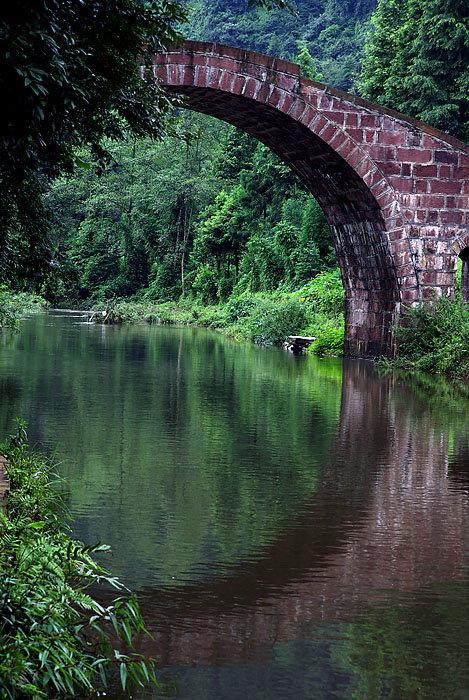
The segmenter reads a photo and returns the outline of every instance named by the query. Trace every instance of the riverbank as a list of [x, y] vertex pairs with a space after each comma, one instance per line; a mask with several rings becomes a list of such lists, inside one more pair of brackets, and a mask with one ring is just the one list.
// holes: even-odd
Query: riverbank
[[4, 457], [1, 467], [8, 482], [9, 492], [4, 508], [0, 515], [0, 602], [2, 613], [0, 632], [0, 697], [36, 700], [55, 697], [68, 698], [96, 694], [105, 688], [110, 677], [119, 678], [124, 692], [128, 689], [130, 680], [141, 685], [148, 681], [156, 683], [153, 667], [132, 651], [132, 636], [144, 629], [136, 599], [126, 592], [104, 607], [87, 592], [89, 586], [104, 583], [122, 592], [124, 586], [94, 561], [93, 555], [106, 549], [102, 545], [90, 547], [70, 537], [62, 520], [63, 505], [52, 487], [53, 472], [49, 463], [40, 455], [30, 450], [27, 444], [24, 424], [19, 421], [17, 433], [0, 447], [0, 452]]
[[406, 312], [401, 326], [395, 330], [398, 343], [398, 352], [394, 361], [383, 358], [379, 362], [385, 367], [442, 374], [453, 377], [469, 380], [469, 304], [463, 301], [458, 294], [455, 300], [441, 298], [432, 303], [418, 306]]
[[192, 299], [161, 303], [146, 301], [119, 300], [112, 303], [101, 303], [94, 306], [93, 321], [100, 323], [148, 323], [193, 325], [211, 328], [237, 340], [248, 340], [260, 345], [282, 344], [289, 335], [313, 336], [317, 338], [308, 350], [314, 353], [339, 355], [343, 353], [344, 332], [343, 291], [339, 271], [320, 274], [307, 285], [295, 292], [278, 292], [247, 294], [231, 297], [223, 304], [208, 306]]
[[41, 311], [47, 307], [47, 301], [38, 295], [25, 292], [19, 292], [12, 290], [5, 286], [0, 286], [0, 329], [5, 329], [18, 330], [22, 318], [27, 314]]

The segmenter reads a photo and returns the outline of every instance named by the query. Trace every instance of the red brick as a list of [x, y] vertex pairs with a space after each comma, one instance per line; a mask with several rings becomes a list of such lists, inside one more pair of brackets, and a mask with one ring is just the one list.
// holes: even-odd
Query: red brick
[[401, 175], [405, 177], [409, 177], [411, 174], [411, 165], [408, 163], [405, 163], [401, 164]]
[[346, 130], [348, 135], [355, 140], [359, 144], [363, 143], [364, 139], [364, 137], [363, 130], [359, 129], [351, 129], [347, 128]]
[[446, 224], [463, 224], [463, 216], [462, 212], [456, 211], [441, 211], [440, 215], [441, 223]]
[[313, 92], [311, 91], [313, 90], [310, 89], [306, 90], [302, 90], [300, 94], [303, 98], [309, 104], [315, 109], [317, 109], [318, 103], [318, 97], [317, 92]]
[[413, 183], [412, 179], [408, 178], [396, 177], [390, 177], [389, 180], [390, 184], [397, 190], [403, 192], [412, 192], [413, 187]]
[[168, 82], [168, 69], [167, 65], [154, 65], [153, 68], [154, 75], [157, 79], [162, 81], [165, 84], [169, 83]]
[[430, 193], [455, 194], [460, 194], [461, 190], [461, 182], [447, 181], [443, 180], [439, 181], [435, 180], [430, 183]]
[[263, 103], [267, 102], [270, 92], [271, 87], [269, 83], [265, 82], [263, 82], [260, 87], [257, 95], [256, 100]]
[[283, 91], [280, 90], [276, 87], [275, 86], [268, 100], [268, 104], [274, 107], [277, 107], [278, 103], [279, 103], [281, 98], [283, 95]]
[[288, 90], [286, 91], [293, 92], [298, 84], [298, 78], [294, 76], [283, 73], [279, 73], [277, 80], [277, 86], [281, 89]]
[[431, 209], [439, 209], [444, 207], [444, 197], [440, 196], [430, 195], [422, 195], [421, 200], [422, 206]]
[[428, 181], [426, 180], [417, 180], [415, 183], [415, 191], [418, 193], [427, 193], [428, 189]]
[[441, 150], [436, 150], [434, 156], [435, 162], [441, 163], [452, 164], [457, 164], [458, 160], [458, 156], [457, 153], [450, 152]]
[[382, 172], [386, 175], [400, 175], [401, 167], [400, 163], [392, 162], [379, 162], [378, 164]]
[[322, 94], [320, 100], [320, 108], [322, 111], [326, 111], [331, 109], [333, 105], [333, 99], [329, 97], [323, 93]]
[[358, 114], [356, 113], [347, 113], [346, 122], [346, 126], [348, 127], [352, 127], [354, 128], [358, 126]]
[[436, 283], [439, 285], [447, 286], [451, 285], [455, 283], [455, 278], [454, 273], [448, 272], [437, 272], [436, 275]]
[[425, 177], [437, 177], [437, 165], [428, 165], [414, 164], [413, 169], [413, 173], [414, 177], [422, 178]]
[[298, 121], [301, 116], [305, 111], [306, 107], [306, 103], [302, 100], [297, 99], [290, 110], [289, 115], [293, 119]]
[[[290, 73], [296, 75], [294, 76], [299, 76], [299, 66], [283, 59], [275, 59], [275, 69], [278, 71], [282, 71], [286, 73]], [[254, 54], [253, 62], [256, 62], [258, 54]]]
[[398, 159], [406, 162], [421, 163], [430, 162], [433, 153], [429, 150], [421, 150], [410, 148], [398, 148], [397, 155]]
[[404, 289], [402, 293], [402, 297], [403, 301], [411, 302], [412, 301], [417, 301], [419, 297], [419, 293], [417, 288], [412, 289], [406, 288], [408, 289]]
[[242, 92], [246, 80], [244, 76], [240, 75], [236, 75], [235, 79], [232, 86], [232, 93], [235, 94], [240, 95]]
[[240, 68], [240, 63], [232, 58], [211, 56], [209, 59], [209, 65], [215, 68], [219, 68], [225, 70], [233, 72], [238, 72]]
[[[370, 166], [370, 162], [368, 158], [364, 158], [355, 168], [355, 170], [360, 177], [362, 177], [366, 176], [369, 172]], [[332, 147], [332, 142], [331, 145]]]
[[363, 160], [364, 156], [363, 150], [362, 152], [361, 149], [357, 148], [347, 159], [348, 164], [352, 167], [355, 168], [355, 167], [359, 162]]
[[182, 82], [181, 84], [185, 86], [192, 85], [195, 83], [195, 70], [193, 66], [187, 65], [183, 67]]
[[424, 284], [434, 284], [435, 282], [436, 273], [433, 271], [428, 271], [424, 270], [421, 274], [421, 279]]
[[320, 133], [321, 139], [329, 143], [335, 135], [337, 131], [337, 127], [334, 125], [329, 123], [327, 127]]
[[380, 117], [375, 115], [363, 114], [361, 116], [360, 123], [362, 127], [379, 127], [380, 125]]
[[424, 133], [423, 138], [423, 146], [426, 148], [437, 149], [441, 147], [441, 142], [430, 136]]
[[438, 298], [439, 294], [438, 293], [438, 287], [434, 287], [428, 286], [430, 287], [424, 287], [421, 289], [421, 293], [422, 299], [426, 300]]
[[323, 114], [318, 113], [318, 116], [314, 120], [309, 126], [309, 127], [315, 134], [319, 134], [328, 124], [327, 120], [321, 115]]
[[377, 182], [370, 187], [375, 197], [376, 198], [377, 198], [383, 194], [388, 188], [388, 183], [382, 178]]
[[247, 78], [244, 90], [243, 91], [243, 96], [252, 99], [254, 96], [256, 92], [257, 86], [258, 88], [258, 83], [255, 79], [251, 78]]
[[347, 137], [342, 131], [338, 130], [333, 138], [329, 143], [331, 147], [335, 150], [339, 149], [345, 142], [347, 139]]
[[381, 182], [385, 182], [385, 181], [382, 175], [377, 169], [371, 171], [368, 175], [362, 176], [365, 183], [370, 188], [374, 187], [377, 183]]
[[389, 145], [402, 146], [405, 144], [405, 132], [401, 132], [389, 131], [378, 130], [378, 143]]
[[386, 161], [386, 149], [382, 146], [374, 145], [367, 147], [367, 151], [372, 159], [379, 161]]
[[465, 166], [463, 167], [455, 167], [453, 173], [454, 178], [468, 180], [469, 178], [469, 166]]
[[440, 165], [439, 168], [439, 177], [449, 179], [447, 178], [452, 178], [452, 167], [454, 166], [446, 165]]
[[278, 108], [285, 114], [287, 114], [295, 99], [292, 95], [288, 93], [284, 93], [284, 100], [279, 103]]
[[340, 125], [341, 126], [343, 126], [345, 122], [345, 116], [346, 116], [344, 112], [339, 112], [332, 110], [324, 110], [323, 112], [324, 116], [330, 120], [330, 121]]
[[223, 73], [220, 69], [216, 68], [210, 68], [209, 71], [208, 87], [215, 88], [217, 88], [221, 79]]
[[169, 60], [169, 57], [167, 53], [157, 53], [152, 57], [152, 61], [153, 65], [158, 65], [167, 64]]
[[317, 112], [313, 107], [308, 105], [307, 109], [304, 112], [300, 118], [299, 121], [305, 125], [308, 125], [317, 113]]
[[220, 83], [218, 86], [219, 90], [223, 90], [226, 92], [231, 92], [231, 86], [233, 83], [234, 78], [234, 74], [233, 73], [229, 73], [226, 71], [224, 71], [221, 78]]

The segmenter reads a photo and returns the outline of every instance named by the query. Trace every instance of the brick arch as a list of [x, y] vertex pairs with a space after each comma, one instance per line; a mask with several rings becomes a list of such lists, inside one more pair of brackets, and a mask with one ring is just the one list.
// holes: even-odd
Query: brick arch
[[154, 55], [154, 74], [170, 91], [186, 95], [188, 108], [225, 120], [251, 134], [274, 151], [301, 177], [322, 207], [331, 229], [341, 269], [346, 298], [346, 351], [353, 355], [371, 356], [393, 353], [392, 326], [398, 322], [402, 305], [443, 295], [453, 295], [456, 276], [457, 241], [469, 236], [469, 147], [450, 136], [410, 118], [330, 87], [300, 77], [298, 65], [250, 51], [204, 42], [186, 42]]

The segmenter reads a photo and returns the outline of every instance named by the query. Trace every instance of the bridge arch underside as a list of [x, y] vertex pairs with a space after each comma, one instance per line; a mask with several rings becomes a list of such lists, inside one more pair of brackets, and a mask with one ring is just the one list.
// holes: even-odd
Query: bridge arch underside
[[399, 309], [400, 289], [381, 210], [366, 184], [348, 164], [326, 143], [300, 123], [272, 108], [236, 95], [205, 88], [188, 87], [176, 90], [186, 95], [190, 109], [221, 119], [245, 131], [263, 143], [273, 151], [302, 179], [321, 206], [330, 227], [343, 279], [346, 301], [346, 330], [345, 349], [348, 354], [363, 356], [375, 356], [389, 353], [392, 343], [392, 327]]
[[[345, 352], [357, 356], [374, 356], [394, 353], [393, 326], [398, 324], [401, 307], [439, 296], [453, 296], [456, 280], [457, 255], [469, 245], [469, 147], [450, 136], [421, 123], [351, 95], [300, 77], [298, 66], [282, 60], [223, 45], [189, 41], [154, 55], [153, 75], [171, 92], [186, 95], [188, 108], [221, 119], [246, 131], [274, 151], [306, 184], [321, 206], [330, 226], [341, 269], [346, 299]], [[469, 263], [463, 259], [464, 269], [469, 279]]]

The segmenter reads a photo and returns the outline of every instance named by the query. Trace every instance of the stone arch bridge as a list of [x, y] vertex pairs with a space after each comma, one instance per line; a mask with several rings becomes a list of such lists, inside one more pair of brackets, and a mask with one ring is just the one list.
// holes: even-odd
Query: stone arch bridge
[[347, 93], [301, 77], [298, 65], [254, 52], [212, 43], [190, 41], [154, 55], [153, 75], [172, 92], [186, 95], [188, 108], [222, 119], [244, 130], [269, 147], [301, 177], [320, 204], [330, 225], [340, 265], [346, 295], [346, 353], [360, 356], [392, 355], [394, 346], [392, 326], [397, 324], [403, 306], [438, 296], [452, 296], [455, 288], [457, 255], [463, 260], [462, 294], [469, 300], [469, 146], [442, 132], [413, 119]]

